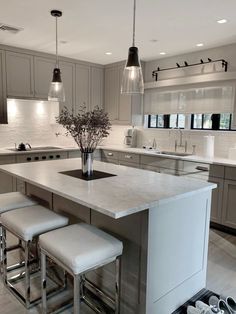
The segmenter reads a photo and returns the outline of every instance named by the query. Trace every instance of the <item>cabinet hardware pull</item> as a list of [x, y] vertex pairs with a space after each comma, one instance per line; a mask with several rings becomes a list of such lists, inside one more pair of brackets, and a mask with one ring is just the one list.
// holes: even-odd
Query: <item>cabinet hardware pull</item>
[[27, 157], [27, 161], [31, 161], [31, 157]]
[[130, 159], [132, 159], [132, 156], [130, 155], [125, 155], [125, 158]]
[[106, 155], [110, 156], [113, 156], [113, 153], [109, 153]]
[[197, 165], [196, 170], [204, 171], [208, 172], [210, 170], [206, 167], [202, 166], [198, 166]]

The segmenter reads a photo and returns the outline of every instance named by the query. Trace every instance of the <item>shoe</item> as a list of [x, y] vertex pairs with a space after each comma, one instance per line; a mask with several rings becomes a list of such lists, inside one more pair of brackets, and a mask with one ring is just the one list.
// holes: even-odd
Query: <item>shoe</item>
[[236, 302], [232, 297], [228, 296], [225, 300], [225, 301], [229, 308], [232, 314], [236, 314]]
[[200, 310], [199, 310], [192, 306], [188, 306], [187, 309], [187, 314], [201, 314]]
[[207, 314], [211, 314], [216, 313], [218, 312], [214, 312], [212, 311], [210, 306], [201, 301], [196, 301], [195, 305], [197, 309], [199, 309], [201, 313]]
[[225, 301], [216, 297], [217, 296], [211, 296], [209, 299], [209, 304], [213, 313], [226, 314], [231, 314], [231, 313]]
[[218, 307], [219, 309], [224, 311], [224, 314], [232, 314], [232, 313], [226, 302], [224, 300], [220, 299], [218, 305]]

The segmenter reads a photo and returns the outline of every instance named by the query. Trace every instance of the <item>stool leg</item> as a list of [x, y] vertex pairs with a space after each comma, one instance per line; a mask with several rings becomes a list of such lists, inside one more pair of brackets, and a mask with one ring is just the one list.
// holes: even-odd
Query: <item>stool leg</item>
[[2, 226], [0, 223], [0, 258], [1, 268], [1, 272], [2, 274], [2, 269], [3, 255], [3, 246], [2, 231]]
[[2, 270], [3, 279], [5, 286], [7, 283], [7, 259], [6, 242], [6, 230], [2, 225], [1, 229], [2, 227], [2, 264], [1, 262]]
[[41, 252], [41, 282], [42, 300], [42, 314], [46, 314], [47, 312], [47, 303], [46, 286], [46, 256], [45, 254]]
[[80, 275], [75, 275], [74, 278], [74, 314], [80, 314]]
[[30, 252], [30, 245], [31, 241], [27, 241], [25, 244], [25, 298], [26, 308], [29, 308], [30, 304], [30, 264], [29, 260]]
[[120, 312], [120, 290], [121, 274], [121, 258], [119, 255], [116, 260], [116, 287], [115, 304], [115, 314], [119, 314]]

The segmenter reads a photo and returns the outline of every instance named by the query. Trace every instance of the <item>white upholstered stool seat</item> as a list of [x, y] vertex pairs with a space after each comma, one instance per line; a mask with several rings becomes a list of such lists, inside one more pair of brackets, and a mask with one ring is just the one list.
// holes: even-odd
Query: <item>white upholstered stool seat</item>
[[93, 268], [100, 267], [104, 264], [114, 261], [116, 257], [122, 254], [123, 247], [122, 242], [118, 240], [110, 235], [95, 227], [84, 223], [71, 225], [43, 234], [39, 238], [39, 244], [41, 248], [61, 262], [71, 270], [74, 274], [78, 274]]
[[64, 217], [40, 205], [34, 205], [36, 206], [31, 206], [20, 208], [16, 210], [7, 212], [1, 215], [1, 219], [2, 225], [10, 231], [11, 231], [25, 241], [32, 241], [33, 237], [34, 237], [51, 230], [62, 227], [68, 224], [68, 218]]
[[38, 203], [29, 197], [19, 192], [11, 192], [9, 193], [0, 194], [0, 215], [5, 212], [18, 208], [19, 208], [36, 205]]
[[[93, 304], [93, 299], [88, 300], [84, 288], [88, 282], [85, 275], [90, 271], [98, 268], [115, 261], [115, 298], [113, 301], [110, 296], [106, 299], [112, 300], [114, 308], [110, 309], [114, 314], [120, 314], [120, 259], [122, 254], [123, 248], [122, 242], [94, 226], [83, 223], [79, 223], [68, 226], [40, 235], [39, 240], [39, 244], [41, 251], [42, 296], [42, 314], [48, 313], [47, 308], [47, 295], [46, 291], [47, 283], [47, 271], [46, 273], [47, 257], [48, 257], [57, 264], [73, 276], [74, 280], [74, 314], [80, 314], [80, 303], [82, 300], [96, 311], [97, 311], [96, 305]], [[107, 295], [96, 286], [96, 291], [99, 295], [103, 295], [103, 300], [99, 300], [102, 302]], [[90, 281], [90, 287], [93, 285]]]
[[[3, 280], [7, 287], [18, 299], [21, 302], [28, 308], [40, 301], [41, 298], [31, 300], [32, 295], [31, 292], [31, 284], [30, 277], [32, 272], [35, 272], [31, 266], [33, 263], [36, 264], [36, 270], [40, 270], [40, 264], [39, 264], [37, 244], [39, 235], [57, 228], [58, 228], [68, 225], [68, 218], [60, 215], [40, 205], [35, 205], [16, 209], [3, 213], [1, 216], [3, 238], [2, 242], [3, 248]], [[24, 260], [22, 265], [24, 268], [24, 275], [23, 277], [25, 282], [24, 287], [24, 294], [17, 290], [17, 286], [14, 287], [15, 280], [14, 277], [8, 279], [7, 272], [7, 268], [8, 264], [7, 260], [6, 237], [6, 230], [13, 234], [24, 243]], [[36, 257], [32, 261], [31, 254], [33, 245], [35, 240], [36, 246], [35, 253]]]

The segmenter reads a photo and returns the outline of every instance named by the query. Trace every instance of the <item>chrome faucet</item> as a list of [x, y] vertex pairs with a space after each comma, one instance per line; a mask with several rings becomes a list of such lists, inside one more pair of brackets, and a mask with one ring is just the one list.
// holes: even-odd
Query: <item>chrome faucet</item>
[[177, 152], [178, 147], [183, 148], [184, 148], [185, 154], [187, 151], [187, 141], [185, 140], [184, 144], [183, 141], [183, 133], [181, 129], [179, 127], [178, 129], [180, 133], [180, 140], [178, 145], [178, 141], [176, 138], [175, 143], [175, 152]]

